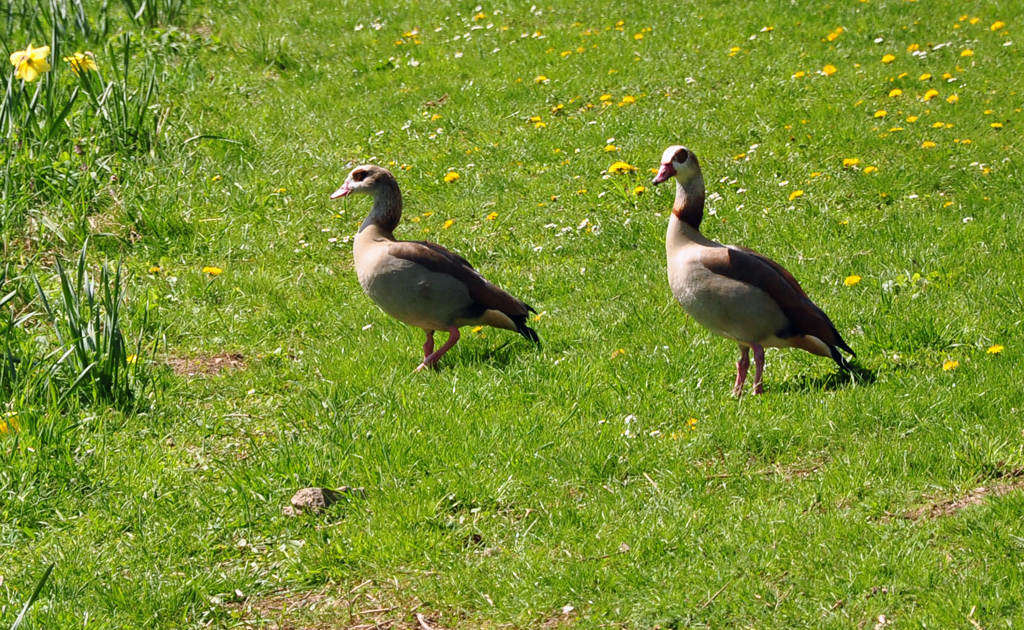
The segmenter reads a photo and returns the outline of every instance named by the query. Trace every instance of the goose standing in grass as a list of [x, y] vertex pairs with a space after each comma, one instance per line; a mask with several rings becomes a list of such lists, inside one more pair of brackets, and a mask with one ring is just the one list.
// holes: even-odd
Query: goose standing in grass
[[741, 396], [749, 365], [749, 350], [753, 350], [755, 362], [754, 395], [763, 393], [764, 347], [798, 348], [819, 356], [832, 358], [841, 368], [848, 369], [849, 365], [839, 350], [855, 355], [826, 314], [812, 302], [792, 275], [776, 262], [753, 250], [735, 246], [724, 246], [705, 237], [700, 231], [705, 201], [705, 185], [697, 157], [684, 146], [670, 146], [663, 154], [660, 169], [652, 183], [656, 185], [675, 177], [677, 190], [666, 238], [668, 278], [672, 292], [686, 313], [714, 334], [739, 343], [741, 353], [733, 395]]
[[[457, 343], [460, 337], [459, 327], [470, 325], [483, 325], [515, 331], [532, 342], [540, 343], [537, 333], [526, 325], [529, 312], [536, 312], [533, 308], [486, 280], [463, 258], [434, 243], [396, 240], [393, 233], [400, 221], [403, 207], [402, 197], [397, 181], [388, 170], [374, 165], [365, 165], [354, 168], [342, 186], [330, 196], [334, 200], [354, 193], [373, 196], [373, 207], [360, 227], [353, 246], [356, 274], [365, 292], [385, 313], [408, 325], [423, 329], [427, 333], [423, 360], [416, 371], [435, 366], [443, 355]], [[438, 349], [434, 351], [434, 332], [440, 330], [449, 332], [448, 340]]]

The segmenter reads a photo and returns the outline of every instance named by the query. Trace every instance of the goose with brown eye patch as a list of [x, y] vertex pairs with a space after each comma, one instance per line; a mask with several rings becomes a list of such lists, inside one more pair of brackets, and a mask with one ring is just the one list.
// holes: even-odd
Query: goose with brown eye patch
[[851, 367], [839, 350], [855, 356], [825, 312], [812, 302], [794, 277], [778, 263], [751, 249], [720, 244], [705, 237], [700, 230], [705, 202], [705, 185], [697, 157], [686, 148], [676, 145], [665, 150], [653, 184], [657, 185], [673, 177], [676, 181], [676, 195], [666, 237], [667, 264], [669, 283], [674, 295], [686, 313], [713, 333], [737, 342], [741, 352], [733, 394], [741, 397], [749, 365], [749, 351], [753, 350], [756, 367], [753, 387], [755, 395], [763, 392], [764, 347], [798, 348], [819, 356], [832, 358], [843, 370]]
[[[393, 175], [386, 169], [371, 165], [355, 167], [331, 199], [357, 194], [373, 196], [373, 205], [353, 243], [356, 273], [363, 290], [384, 312], [408, 325], [425, 330], [424, 358], [415, 371], [436, 366], [441, 357], [457, 343], [460, 337], [459, 328], [465, 326], [488, 326], [515, 331], [527, 339], [539, 344], [539, 335], [526, 325], [533, 308], [488, 281], [463, 258], [436, 244], [423, 241], [399, 241], [393, 235], [400, 222], [403, 206], [401, 191]], [[434, 350], [434, 333], [439, 330], [447, 331], [450, 336], [440, 349]]]

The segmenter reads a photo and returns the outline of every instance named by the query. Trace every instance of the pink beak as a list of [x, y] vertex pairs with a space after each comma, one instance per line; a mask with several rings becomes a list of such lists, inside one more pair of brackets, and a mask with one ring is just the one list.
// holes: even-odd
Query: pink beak
[[670, 162], [666, 164], [662, 164], [657, 174], [652, 183], [655, 185], [662, 183], [677, 173]]
[[347, 196], [351, 194], [352, 190], [349, 186], [347, 180], [344, 185], [336, 191], [329, 197], [332, 199], [336, 199]]

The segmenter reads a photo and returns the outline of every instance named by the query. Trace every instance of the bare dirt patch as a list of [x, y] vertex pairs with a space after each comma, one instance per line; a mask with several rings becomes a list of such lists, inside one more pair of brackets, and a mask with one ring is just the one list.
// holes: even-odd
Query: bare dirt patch
[[978, 487], [959, 497], [934, 500], [927, 504], [910, 511], [899, 517], [909, 520], [934, 519], [953, 515], [965, 508], [982, 504], [990, 497], [1003, 496], [1012, 492], [1024, 490], [1024, 468], [1002, 472], [998, 477], [999, 480], [987, 485]]
[[238, 353], [223, 353], [215, 355], [199, 355], [191, 357], [169, 357], [167, 363], [172, 369], [176, 375], [183, 376], [210, 375], [216, 375], [225, 370], [240, 370], [245, 369], [244, 355]]

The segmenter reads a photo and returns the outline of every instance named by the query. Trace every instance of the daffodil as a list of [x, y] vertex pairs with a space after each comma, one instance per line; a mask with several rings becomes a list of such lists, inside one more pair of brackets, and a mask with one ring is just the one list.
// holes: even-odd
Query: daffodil
[[84, 53], [75, 53], [69, 57], [64, 57], [64, 61], [69, 63], [73, 73], [79, 76], [83, 72], [98, 71], [98, 67], [93, 58], [93, 53], [87, 51]]
[[46, 60], [50, 52], [50, 46], [45, 46], [38, 48], [33, 48], [30, 43], [25, 50], [13, 53], [10, 57], [10, 61], [15, 67], [15, 78], [29, 82], [36, 80], [40, 75], [50, 70], [51, 66]]
[[637, 168], [627, 163], [622, 161], [618, 161], [613, 164], [608, 168], [608, 172], [613, 173], [617, 173], [632, 172], [637, 170]]
[[850, 275], [844, 279], [844, 286], [851, 287], [857, 284], [862, 280], [861, 276], [857, 275]]

